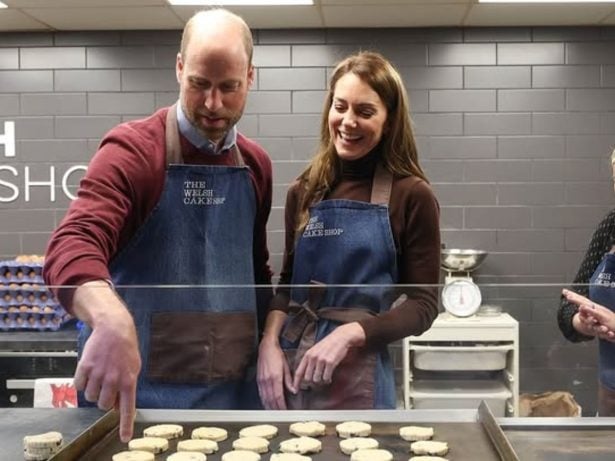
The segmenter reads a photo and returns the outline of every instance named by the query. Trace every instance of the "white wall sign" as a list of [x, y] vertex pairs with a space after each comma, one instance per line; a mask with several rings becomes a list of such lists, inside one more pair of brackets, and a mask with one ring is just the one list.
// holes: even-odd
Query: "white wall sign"
[[[78, 172], [84, 172], [88, 169], [86, 165], [73, 165], [59, 177], [56, 173], [56, 167], [52, 165], [24, 165], [21, 170], [16, 166], [0, 164], [0, 203], [16, 202], [23, 195], [25, 202], [29, 202], [31, 197], [31, 191], [33, 187], [49, 188], [49, 202], [56, 202], [56, 188], [60, 184], [62, 193], [72, 201], [76, 198], [68, 188], [72, 175]], [[4, 121], [4, 133], [0, 135], [0, 145], [4, 145], [4, 158], [16, 158], [15, 139], [15, 121]], [[23, 178], [23, 191], [20, 187], [21, 182], [16, 181], [21, 174]], [[35, 181], [33, 177], [44, 177], [47, 179]]]

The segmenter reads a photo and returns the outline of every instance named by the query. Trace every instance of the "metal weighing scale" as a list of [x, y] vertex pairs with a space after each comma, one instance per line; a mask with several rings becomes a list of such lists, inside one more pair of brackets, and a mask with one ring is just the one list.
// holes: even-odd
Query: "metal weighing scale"
[[488, 253], [486, 251], [469, 249], [441, 249], [441, 268], [447, 272], [445, 279], [445, 285], [442, 291], [442, 299], [443, 305], [446, 311], [456, 317], [468, 317], [473, 315], [480, 309], [482, 298], [479, 287], [473, 281], [470, 273], [479, 267], [485, 259]]

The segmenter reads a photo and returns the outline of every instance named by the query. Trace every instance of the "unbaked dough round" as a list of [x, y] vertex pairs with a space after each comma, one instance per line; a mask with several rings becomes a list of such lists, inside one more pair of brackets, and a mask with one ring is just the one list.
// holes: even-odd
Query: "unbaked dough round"
[[51, 449], [46, 449], [47, 451], [40, 451], [24, 450], [24, 461], [45, 461], [47, 460], [57, 453], [57, 451], [49, 451]]
[[168, 449], [168, 440], [164, 438], [158, 437], [144, 437], [130, 440], [128, 444], [129, 450], [143, 451], [147, 451], [156, 454], [164, 452]]
[[348, 421], [336, 425], [336, 430], [338, 434], [341, 438], [360, 437], [368, 437], [371, 433], [371, 425], [367, 423], [363, 422], [355, 421]]
[[145, 428], [143, 432], [144, 437], [159, 437], [167, 439], [172, 439], [177, 438], [183, 435], [183, 428], [181, 425], [173, 424], [160, 424]]
[[153, 453], [144, 451], [136, 451], [138, 450], [132, 451], [125, 451], [117, 453], [112, 456], [112, 461], [155, 461], [155, 456]]
[[408, 441], [414, 441], [429, 440], [433, 437], [434, 433], [433, 427], [411, 426], [404, 426], [399, 429], [399, 433], [402, 439]]
[[297, 454], [316, 453], [322, 451], [322, 444], [320, 440], [311, 437], [307, 437], [298, 437], [289, 439], [281, 442], [280, 445], [280, 451], [287, 453], [299, 453]]
[[200, 452], [180, 451], [182, 452], [177, 452], [167, 457], [166, 461], [207, 461], [207, 456]]
[[189, 439], [187, 440], [183, 440], [178, 442], [177, 447], [177, 451], [194, 451], [209, 454], [213, 453], [218, 451], [218, 446], [217, 442], [211, 440], [203, 439]]
[[273, 438], [278, 434], [278, 430], [276, 426], [265, 424], [261, 425], [255, 425], [246, 427], [240, 430], [239, 437], [261, 437], [269, 440]]
[[221, 461], [260, 461], [262, 457], [258, 453], [250, 451], [240, 450], [231, 451], [226, 453], [222, 455]]
[[411, 443], [410, 448], [411, 452], [418, 455], [432, 455], [441, 456], [445, 455], [448, 451], [448, 445], [446, 442], [436, 441], [418, 441]]
[[299, 436], [307, 436], [312, 437], [321, 436], [325, 435], [326, 426], [318, 421], [307, 421], [305, 422], [300, 422], [292, 423], [289, 427], [289, 432], [294, 435]]
[[375, 449], [379, 447], [379, 443], [376, 439], [368, 437], [352, 437], [345, 439], [341, 440], [339, 444], [341, 450], [344, 454], [349, 455], [356, 451], [360, 449]]
[[305, 456], [299, 454], [293, 453], [277, 453], [270, 456], [270, 461], [311, 461], [311, 457]]
[[241, 450], [252, 451], [258, 453], [265, 453], [269, 451], [269, 441], [262, 437], [241, 437], [233, 442], [232, 445], [234, 450]]
[[352, 453], [350, 460], [353, 461], [393, 461], [393, 455], [388, 450], [380, 449], [361, 449]]
[[62, 433], [55, 431], [33, 435], [28, 435], [23, 438], [23, 449], [49, 448], [53, 448], [57, 449], [61, 446], [63, 439]]
[[227, 430], [217, 427], [198, 427], [193, 430], [191, 436], [192, 439], [206, 439], [215, 441], [220, 442], [226, 440], [228, 436]]
[[414, 456], [409, 459], [409, 461], [448, 461], [447, 459], [442, 457], [436, 456]]

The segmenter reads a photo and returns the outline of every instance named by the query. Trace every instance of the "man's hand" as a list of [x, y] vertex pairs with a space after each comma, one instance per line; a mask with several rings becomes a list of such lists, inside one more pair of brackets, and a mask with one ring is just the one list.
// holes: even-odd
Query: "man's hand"
[[136, 331], [132, 317], [117, 295], [106, 282], [89, 282], [79, 287], [75, 292], [73, 309], [78, 317], [91, 326], [93, 331], [86, 343], [76, 371], [74, 381], [76, 389], [83, 391], [87, 401], [97, 402], [100, 409], [108, 410], [114, 407], [120, 411], [120, 437], [123, 442], [127, 442], [132, 438], [135, 413], [137, 380], [141, 366], [141, 362]]

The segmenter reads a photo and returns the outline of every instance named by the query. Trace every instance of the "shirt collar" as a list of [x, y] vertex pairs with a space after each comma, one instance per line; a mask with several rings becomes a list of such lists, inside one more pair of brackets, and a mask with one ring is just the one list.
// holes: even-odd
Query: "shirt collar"
[[217, 155], [222, 153], [227, 150], [231, 149], [236, 143], [237, 135], [237, 130], [235, 125], [228, 131], [225, 137], [221, 148], [218, 148], [218, 145], [201, 134], [192, 124], [187, 118], [180, 104], [178, 103], [176, 108], [179, 131], [190, 143], [205, 153]]

